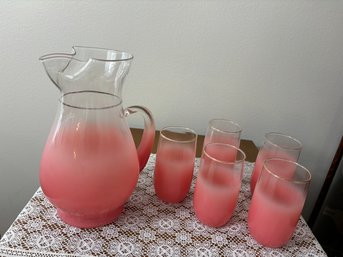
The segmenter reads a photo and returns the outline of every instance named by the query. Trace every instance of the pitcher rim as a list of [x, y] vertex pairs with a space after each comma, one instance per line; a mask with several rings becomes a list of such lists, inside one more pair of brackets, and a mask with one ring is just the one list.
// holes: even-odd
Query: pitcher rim
[[[73, 46], [72, 47], [73, 53], [61, 53], [57, 52], [43, 55], [39, 57], [39, 61], [43, 61], [54, 58], [66, 58], [71, 59], [82, 62], [92, 60], [104, 62], [120, 62], [129, 61], [133, 59], [134, 58], [133, 54], [130, 53], [126, 51], [113, 49], [108, 48], [96, 47], [83, 46], [79, 45], [75, 45]], [[127, 54], [128, 56], [127, 58], [107, 59], [98, 58], [92, 57], [85, 59], [75, 58], [76, 52], [76, 48], [82, 48], [99, 50], [114, 51], [112, 52]]]

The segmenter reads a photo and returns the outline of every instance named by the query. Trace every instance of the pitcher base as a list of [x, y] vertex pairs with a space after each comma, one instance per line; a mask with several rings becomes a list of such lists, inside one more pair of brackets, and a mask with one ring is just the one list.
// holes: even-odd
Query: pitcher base
[[82, 228], [94, 228], [106, 225], [116, 220], [121, 213], [124, 207], [124, 206], [125, 205], [121, 206], [117, 209], [111, 211], [100, 215], [101, 216], [86, 216], [74, 215], [63, 211], [59, 209], [57, 209], [57, 213], [61, 220], [70, 225], [75, 227]]

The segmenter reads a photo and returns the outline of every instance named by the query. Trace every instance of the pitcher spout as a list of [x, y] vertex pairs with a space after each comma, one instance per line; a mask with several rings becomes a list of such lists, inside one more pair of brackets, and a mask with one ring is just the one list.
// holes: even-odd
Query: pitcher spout
[[90, 90], [114, 94], [122, 98], [122, 88], [124, 79], [128, 72], [133, 55], [129, 53], [121, 51], [99, 48], [90, 47], [74, 46], [72, 54], [64, 53], [56, 53], [44, 55], [38, 59], [43, 63], [43, 65], [48, 76], [62, 93]]
[[53, 54], [49, 54], [41, 56], [39, 59], [42, 63], [47, 74], [50, 79], [57, 87], [62, 92], [62, 88], [60, 84], [59, 77], [60, 73], [64, 71], [68, 64], [72, 59], [74, 55], [73, 54], [55, 53]]

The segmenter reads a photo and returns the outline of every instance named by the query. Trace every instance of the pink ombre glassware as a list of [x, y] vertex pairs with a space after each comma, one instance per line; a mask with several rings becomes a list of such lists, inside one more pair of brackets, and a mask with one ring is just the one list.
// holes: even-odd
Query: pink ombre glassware
[[[155, 130], [154, 121], [150, 112], [147, 108], [140, 106], [123, 107], [121, 95], [124, 78], [127, 74], [133, 56], [128, 53], [114, 50], [89, 47], [74, 47], [72, 54], [62, 53], [57, 53], [45, 55], [40, 58], [49, 77], [54, 84], [60, 91], [61, 95], [55, 119], [42, 154], [40, 170], [40, 181], [43, 192], [52, 204], [56, 207], [58, 216], [66, 223], [81, 228], [88, 228], [102, 226], [115, 220], [121, 213], [126, 202], [135, 188], [139, 173], [144, 167], [150, 155], [154, 140]], [[144, 119], [144, 131], [140, 145], [136, 148], [125, 117], [135, 113], [142, 115]]]
[[275, 248], [285, 245], [291, 238], [295, 229], [302, 211], [311, 179], [311, 174], [306, 168], [295, 162], [283, 159], [273, 158], [265, 161], [254, 191], [250, 205], [248, 215], [248, 225], [250, 233], [256, 241], [265, 246]]
[[265, 160], [271, 158], [279, 158], [288, 160], [293, 161], [297, 161], [301, 152], [302, 148], [301, 142], [297, 139], [288, 135], [274, 132], [270, 132], [265, 135], [265, 140], [263, 146], [259, 150], [259, 151], [252, 174], [250, 183], [251, 193], [253, 193], [255, 186], [262, 169]]
[[[193, 205], [196, 216], [203, 224], [213, 227], [219, 227], [225, 225], [230, 219], [235, 209], [240, 190], [244, 167], [245, 155], [243, 151], [232, 145], [217, 143], [210, 143], [205, 146], [201, 159], [198, 175], [196, 182], [194, 193]], [[233, 157], [232, 153], [236, 153]]]
[[213, 119], [209, 121], [209, 122], [207, 130], [204, 141], [204, 143], [203, 147], [204, 147], [209, 143], [220, 143], [229, 144], [239, 148], [240, 144], [240, 138], [242, 130], [240, 126], [240, 125], [233, 121], [225, 119]]
[[156, 161], [154, 173], [154, 186], [157, 197], [161, 200], [167, 203], [177, 203], [182, 201], [188, 194], [192, 180], [194, 167], [196, 149], [197, 135], [193, 130], [183, 127], [167, 127], [161, 130], [159, 140], [156, 156]]

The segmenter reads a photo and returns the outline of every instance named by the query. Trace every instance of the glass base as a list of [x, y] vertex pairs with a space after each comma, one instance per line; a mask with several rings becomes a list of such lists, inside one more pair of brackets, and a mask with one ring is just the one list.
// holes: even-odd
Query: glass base
[[118, 208], [109, 212], [100, 215], [94, 216], [85, 216], [75, 215], [65, 212], [60, 209], [57, 209], [57, 213], [60, 218], [66, 223], [72, 226], [80, 228], [94, 228], [106, 225], [112, 222], [117, 219], [122, 212], [124, 205], [123, 205]]

